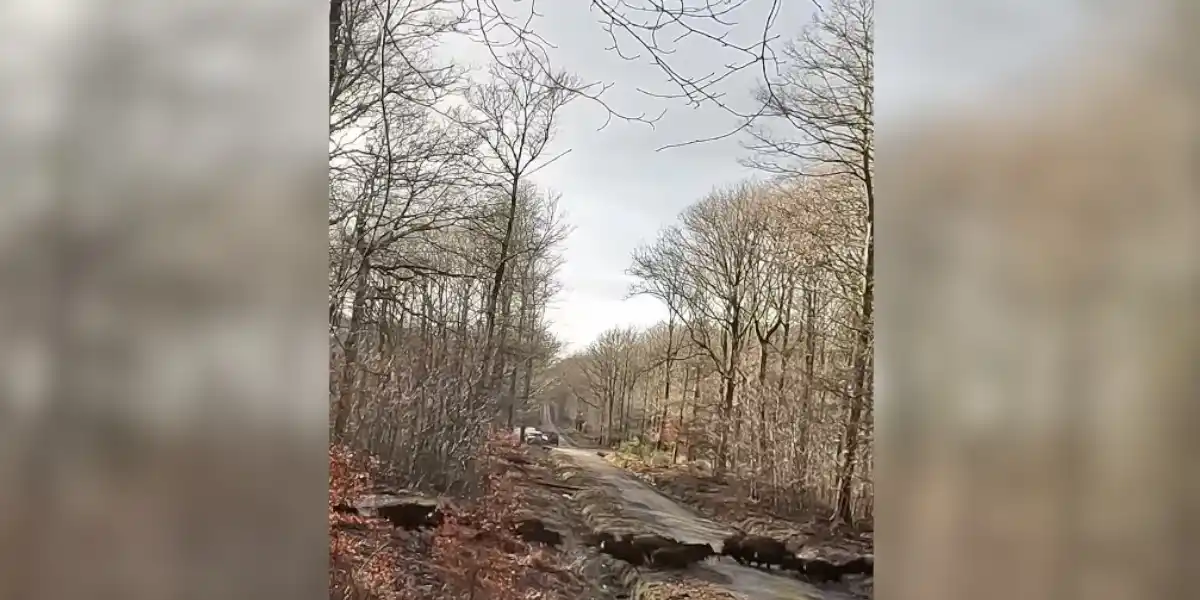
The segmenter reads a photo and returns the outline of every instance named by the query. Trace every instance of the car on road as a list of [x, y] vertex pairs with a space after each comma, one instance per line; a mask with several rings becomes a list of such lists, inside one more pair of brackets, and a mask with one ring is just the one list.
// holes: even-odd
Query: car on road
[[545, 432], [535, 428], [528, 428], [525, 434], [525, 443], [532, 445], [552, 445], [557, 446], [559, 443], [559, 437], [557, 433]]

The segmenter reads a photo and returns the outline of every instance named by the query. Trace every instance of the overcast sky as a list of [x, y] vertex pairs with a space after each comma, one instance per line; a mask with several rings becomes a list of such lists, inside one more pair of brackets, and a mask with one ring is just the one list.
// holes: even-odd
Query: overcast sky
[[[665, 101], [644, 96], [636, 88], [673, 92], [661, 72], [644, 61], [630, 62], [605, 49], [611, 43], [585, 1], [538, 2], [542, 17], [534, 28], [557, 48], [551, 52], [556, 63], [588, 80], [616, 83], [605, 95], [607, 103], [628, 114], [668, 112], [654, 127], [615, 120], [603, 131], [596, 131], [605, 121], [604, 109], [584, 99], [563, 111], [550, 157], [569, 148], [571, 153], [534, 175], [539, 184], [562, 194], [562, 207], [573, 230], [564, 248], [566, 261], [560, 277], [564, 289], [549, 311], [553, 331], [573, 350], [584, 347], [604, 330], [615, 326], [650, 325], [666, 317], [665, 310], [655, 299], [626, 298], [631, 279], [625, 275], [633, 249], [675, 220], [680, 211], [715, 187], [756, 175], [737, 161], [744, 154], [737, 137], [656, 152], [660, 146], [724, 133], [737, 124], [735, 118], [716, 107], [691, 108], [679, 101]], [[1028, 71], [1080, 28], [1075, 2], [1016, 1], [982, 12], [950, 0], [919, 0], [923, 9], [892, 10], [885, 16], [895, 26], [884, 41], [877, 85], [886, 101], [878, 105], [889, 119], [927, 106], [985, 101], [997, 87], [1012, 86], [1007, 75]], [[707, 43], [679, 49], [674, 67], [691, 68], [694, 75], [708, 73], [733, 58]], [[777, 23], [778, 33], [795, 35], [811, 17], [812, 2], [789, 0]], [[748, 108], [756, 73], [750, 72], [723, 85], [729, 101]], [[483, 48], [468, 48], [452, 44], [456, 58], [484, 66], [490, 57]], [[746, 14], [741, 42], [760, 36], [761, 18]], [[963, 23], [974, 23], [967, 40]]]
[[[623, 113], [656, 115], [665, 107], [668, 113], [654, 126], [613, 120], [603, 131], [596, 131], [606, 122], [604, 109], [584, 98], [564, 109], [550, 156], [570, 148], [570, 153], [534, 175], [539, 184], [562, 194], [561, 206], [573, 231], [564, 247], [565, 263], [559, 278], [564, 288], [547, 312], [554, 332], [573, 350], [582, 348], [609, 327], [629, 325], [650, 325], [666, 317], [665, 308], [649, 297], [626, 299], [631, 279], [625, 275], [635, 246], [653, 240], [659, 230], [674, 221], [681, 210], [719, 185], [729, 184], [755, 174], [737, 163], [744, 152], [735, 138], [655, 152], [664, 145], [720, 134], [737, 125], [735, 118], [716, 107], [691, 108], [681, 101], [657, 100], [636, 91], [640, 88], [664, 92], [672, 91], [659, 70], [642, 62], [629, 62], [604, 49], [611, 43], [585, 2], [539, 2], [539, 33], [557, 47], [551, 54], [556, 63], [586, 80], [616, 83], [604, 96], [607, 103]], [[679, 51], [695, 74], [704, 74], [731, 59], [732, 55], [700, 45]], [[754, 81], [752, 73], [723, 87], [735, 102], [747, 107]], [[785, 3], [800, 11], [785, 14], [798, 26], [808, 19], [806, 2]], [[486, 64], [487, 53], [479, 50], [459, 52], [455, 43], [457, 58], [471, 57], [476, 64]], [[747, 17], [745, 36], [751, 39], [757, 32]]]

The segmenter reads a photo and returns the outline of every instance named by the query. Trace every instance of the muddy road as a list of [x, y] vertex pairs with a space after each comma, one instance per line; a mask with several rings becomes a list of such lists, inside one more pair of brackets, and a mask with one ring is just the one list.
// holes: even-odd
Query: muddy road
[[[589, 475], [618, 507], [624, 520], [641, 531], [669, 536], [688, 543], [707, 543], [720, 550], [722, 540], [733, 531], [706, 519], [661, 494], [599, 457], [594, 450], [575, 447], [567, 437], [560, 434], [561, 446], [552, 450], [555, 455]], [[724, 558], [694, 566], [687, 574], [712, 583], [749, 600], [856, 600], [855, 596], [845, 592], [822, 589], [798, 580], [786, 574], [773, 573], [739, 565], [731, 559]]]

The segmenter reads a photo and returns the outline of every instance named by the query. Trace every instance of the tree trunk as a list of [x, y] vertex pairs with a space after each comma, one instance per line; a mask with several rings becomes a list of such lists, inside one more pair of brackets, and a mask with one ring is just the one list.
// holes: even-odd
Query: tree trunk
[[335, 92], [340, 87], [339, 82], [341, 78], [338, 67], [340, 59], [339, 37], [342, 24], [343, 0], [331, 0], [329, 14], [329, 71], [330, 99], [333, 100]]
[[731, 457], [730, 446], [737, 444], [741, 431], [741, 419], [734, 415], [734, 403], [736, 392], [736, 382], [733, 374], [724, 375], [723, 390], [722, 411], [726, 417], [726, 421], [731, 417], [734, 421], [734, 429], [731, 441], [729, 437], [729, 428], [723, 423], [721, 429], [721, 438], [719, 444], [717, 463], [715, 467], [715, 474], [718, 480], [722, 479], [727, 469], [736, 469], [736, 456]]
[[[534, 356], [530, 352], [526, 357], [524, 367], [525, 372], [522, 397], [523, 401], [523, 405], [528, 405], [531, 396], [532, 380], [534, 373]], [[552, 411], [549, 417], [553, 422], [556, 416]]]
[[810, 465], [808, 458], [810, 430], [812, 425], [813, 413], [812, 406], [814, 391], [816, 371], [816, 360], [818, 352], [816, 322], [816, 291], [811, 286], [810, 281], [810, 287], [805, 290], [805, 298], [803, 376], [804, 381], [801, 389], [800, 418], [798, 437], [797, 455], [802, 459], [803, 471], [808, 472]]
[[861, 310], [856, 339], [849, 416], [846, 424], [843, 461], [840, 470], [835, 518], [846, 523], [852, 523], [851, 495], [857, 457], [860, 422], [865, 402], [865, 394], [869, 386], [868, 355], [871, 351], [873, 307], [874, 248], [873, 241], [873, 195], [868, 175], [867, 182], [868, 203], [864, 279], [861, 300]]
[[671, 394], [672, 378], [674, 355], [673, 338], [674, 340], [675, 320], [673, 311], [669, 316], [667, 325], [668, 341], [665, 363], [665, 379], [663, 397], [663, 404], [659, 424], [658, 438], [656, 439], [655, 450], [657, 451], [662, 449], [662, 442], [666, 427], [668, 406]]
[[605, 392], [607, 397], [605, 421], [605, 425], [602, 434], [603, 446], [611, 446], [612, 444], [615, 413], [616, 394], [615, 383], [615, 374], [608, 379], [609, 384]]
[[[508, 429], [513, 429], [515, 422], [515, 413], [518, 407], [517, 396], [517, 384], [518, 370], [514, 364], [510, 371], [507, 397], [508, 405]], [[516, 347], [523, 349], [525, 345], [528, 325], [528, 299], [524, 289], [520, 295], [521, 304], [515, 342]], [[520, 426], [528, 425], [522, 417]]]
[[[665, 399], [657, 418], [657, 435], [654, 449], [657, 451], [661, 451], [664, 446], [664, 437], [666, 434], [666, 428], [668, 421], [668, 413], [669, 407]], [[669, 389], [669, 384], [667, 386]]]
[[[517, 400], [516, 396], [518, 369], [515, 367], [508, 369], [508, 388], [506, 392], [507, 414], [507, 426], [510, 431], [515, 426], [518, 420], [516, 415], [517, 411]], [[523, 418], [520, 421], [522, 427], [528, 425]]]
[[629, 416], [630, 404], [631, 402], [629, 380], [629, 364], [627, 359], [619, 376], [619, 414], [617, 426], [618, 438], [617, 437], [618, 444], [623, 443], [628, 438]]
[[343, 352], [343, 366], [338, 399], [335, 409], [334, 436], [339, 439], [345, 434], [353, 404], [357, 384], [358, 348], [365, 318], [366, 299], [369, 287], [370, 257], [361, 236], [365, 235], [365, 226], [360, 218], [356, 233], [358, 250], [360, 255], [359, 266], [355, 276], [355, 295], [352, 307], [351, 317]]
[[639, 441], [639, 451], [644, 455], [649, 448], [646, 443], [647, 425], [647, 418], [650, 413], [648, 402], [648, 392], [643, 388], [641, 395], [642, 404], [641, 417], [639, 421], [638, 428], [636, 435]]
[[[695, 378], [695, 385], [693, 393], [693, 399], [691, 416], [692, 416], [691, 422], [694, 427], [696, 420], [701, 398], [701, 387], [702, 380], [699, 368], [697, 366]], [[689, 435], [689, 441], [686, 455], [686, 459], [689, 463], [693, 460], [694, 456], [693, 450], [695, 445], [691, 435]]]
[[768, 354], [769, 337], [768, 339], [759, 339], [759, 365], [757, 379], [759, 385], [765, 388], [767, 373], [769, 352]]
[[[737, 444], [740, 439], [741, 427], [741, 420], [734, 412], [737, 383], [736, 379], [738, 370], [740, 366], [741, 340], [741, 312], [739, 307], [731, 308], [732, 317], [730, 324], [728, 347], [727, 371], [724, 375], [724, 385], [722, 409], [724, 419], [726, 423], [732, 417], [734, 421], [733, 444]], [[719, 443], [717, 461], [714, 474], [719, 481], [723, 477], [727, 468], [736, 469], [737, 463], [736, 457], [727, 465], [730, 454], [729, 449], [729, 428], [723, 423], [721, 429], [721, 438]]]
[[[508, 369], [510, 331], [512, 323], [512, 281], [505, 281], [500, 301], [503, 306], [497, 326], [495, 349], [492, 365], [492, 372], [489, 378], [490, 382], [489, 389], [498, 391], [504, 376]], [[511, 409], [511, 403], [505, 404]]]
[[811, 402], [813, 393], [817, 349], [816, 308], [816, 290], [811, 288], [805, 291], [805, 329], [804, 384], [802, 390], [802, 403], [806, 406]]
[[[687, 404], [687, 395], [688, 379], [690, 372], [685, 366], [684, 380], [682, 383], [682, 394], [678, 420], [678, 425], [676, 432], [672, 461], [672, 465], [678, 463], [680, 445], [684, 442], [684, 421], [685, 411]], [[698, 380], [696, 384], [698, 387]]]
[[432, 353], [434, 364], [439, 366], [447, 364], [448, 352], [448, 331], [449, 309], [446, 296], [445, 283], [438, 281], [437, 286], [436, 309], [436, 343]]
[[780, 348], [780, 374], [777, 388], [781, 393], [785, 388], [787, 377], [787, 369], [789, 365], [790, 351], [791, 317], [792, 319], [792, 303], [794, 298], [795, 284], [795, 279], [791, 277], [788, 281], [788, 290], [786, 299], [784, 304], [786, 308], [784, 314], [782, 328], [782, 338]]
[[458, 322], [460, 326], [458, 332], [458, 348], [457, 357], [459, 368], [459, 377], [463, 385], [462, 389], [465, 393], [468, 389], [468, 384], [471, 380], [470, 374], [467, 369], [469, 364], [467, 350], [470, 345], [471, 329], [468, 324], [473, 286], [472, 280], [466, 280], [463, 284], [463, 290], [459, 302]]
[[490, 375], [493, 371], [492, 367], [497, 357], [495, 347], [495, 335], [498, 305], [502, 288], [505, 281], [509, 251], [513, 236], [518, 201], [519, 179], [514, 177], [511, 186], [509, 196], [509, 203], [504, 234], [501, 241], [498, 261], [494, 273], [487, 299], [485, 318], [484, 362], [482, 370], [481, 395], [491, 391], [493, 382]]
[[760, 475], [769, 450], [767, 430], [770, 425], [767, 419], [767, 409], [766, 384], [767, 374], [769, 334], [767, 339], [759, 339], [759, 367], [758, 371], [759, 407], [759, 427], [757, 431], [758, 443], [758, 455], [756, 459], [756, 467]]

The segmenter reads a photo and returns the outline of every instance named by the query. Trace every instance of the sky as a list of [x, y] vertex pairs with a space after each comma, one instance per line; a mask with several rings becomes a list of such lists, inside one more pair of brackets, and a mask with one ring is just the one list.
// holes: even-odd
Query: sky
[[[605, 49], [612, 43], [586, 2], [543, 1], [536, 4], [542, 16], [533, 27], [555, 47], [550, 53], [555, 63], [587, 80], [614, 83], [603, 98], [616, 109], [628, 114], [668, 112], [654, 127], [615, 120], [599, 132], [606, 119], [604, 109], [587, 100], [578, 100], [563, 111], [549, 157], [569, 149], [570, 153], [533, 175], [538, 184], [561, 194], [561, 205], [572, 232], [564, 247], [565, 263], [559, 276], [563, 288], [548, 311], [552, 331], [565, 343], [567, 352], [582, 349], [606, 329], [619, 326], [649, 326], [666, 318], [666, 310], [658, 301], [645, 297], [627, 298], [631, 279], [625, 274], [635, 247], [650, 241], [684, 209], [713, 189], [757, 174], [737, 161], [746, 154], [737, 137], [659, 151], [660, 146], [721, 134], [736, 126], [737, 119], [716, 106], [688, 107], [684, 102], [651, 98], [636, 90], [673, 91], [657, 68], [644, 61], [630, 62]], [[878, 117], [899, 122], [910, 114], [988, 104], [1005, 87], [1014, 87], [1013, 77], [1053, 65], [1049, 52], [1079, 41], [1079, 33], [1093, 29], [1096, 22], [1084, 19], [1075, 1], [1015, 0], [1002, 6], [937, 0], [919, 0], [920, 7], [880, 7], [891, 25], [880, 46], [880, 66], [876, 80]], [[708, 44], [679, 48], [677, 64], [703, 75], [731, 58]], [[775, 28], [780, 34], [795, 35], [812, 16], [813, 2], [787, 0]], [[726, 80], [722, 89], [735, 106], [750, 107], [755, 72]], [[491, 59], [485, 49], [462, 42], [451, 46], [456, 59], [482, 67]], [[745, 15], [743, 36], [760, 36], [761, 18]]]
[[[606, 110], [585, 98], [575, 101], [562, 112], [554, 142], [546, 157], [570, 149], [569, 153], [532, 176], [539, 185], [562, 194], [560, 205], [572, 230], [563, 250], [565, 261], [559, 279], [563, 288], [547, 310], [552, 332], [564, 342], [568, 352], [584, 348], [602, 332], [616, 326], [650, 326], [666, 318], [666, 310], [656, 299], [627, 296], [632, 279], [625, 274], [636, 246], [653, 241], [660, 229], [674, 222], [681, 211], [717, 186], [727, 185], [757, 174], [737, 162], [745, 153], [735, 138], [657, 151], [661, 146], [721, 134], [736, 126], [737, 119], [715, 106], [692, 108], [683, 101], [654, 99], [636, 90], [671, 91], [659, 69], [643, 62], [630, 62], [605, 49], [612, 43], [594, 15], [589, 13], [586, 2], [540, 2], [537, 31], [553, 45], [552, 60], [587, 81], [601, 81], [616, 84], [603, 95], [606, 102], [622, 113], [656, 115], [666, 108], [666, 114], [652, 126], [613, 119], [605, 129]], [[697, 75], [729, 60], [730, 55], [708, 47], [681, 48]], [[732, 101], [748, 107], [755, 79], [749, 74], [723, 86]], [[484, 66], [489, 58], [485, 50], [456, 47], [456, 58]], [[784, 3], [802, 10], [785, 14], [795, 25], [795, 32], [808, 19], [806, 2]], [[746, 36], [756, 36], [754, 21], [745, 19]]]

